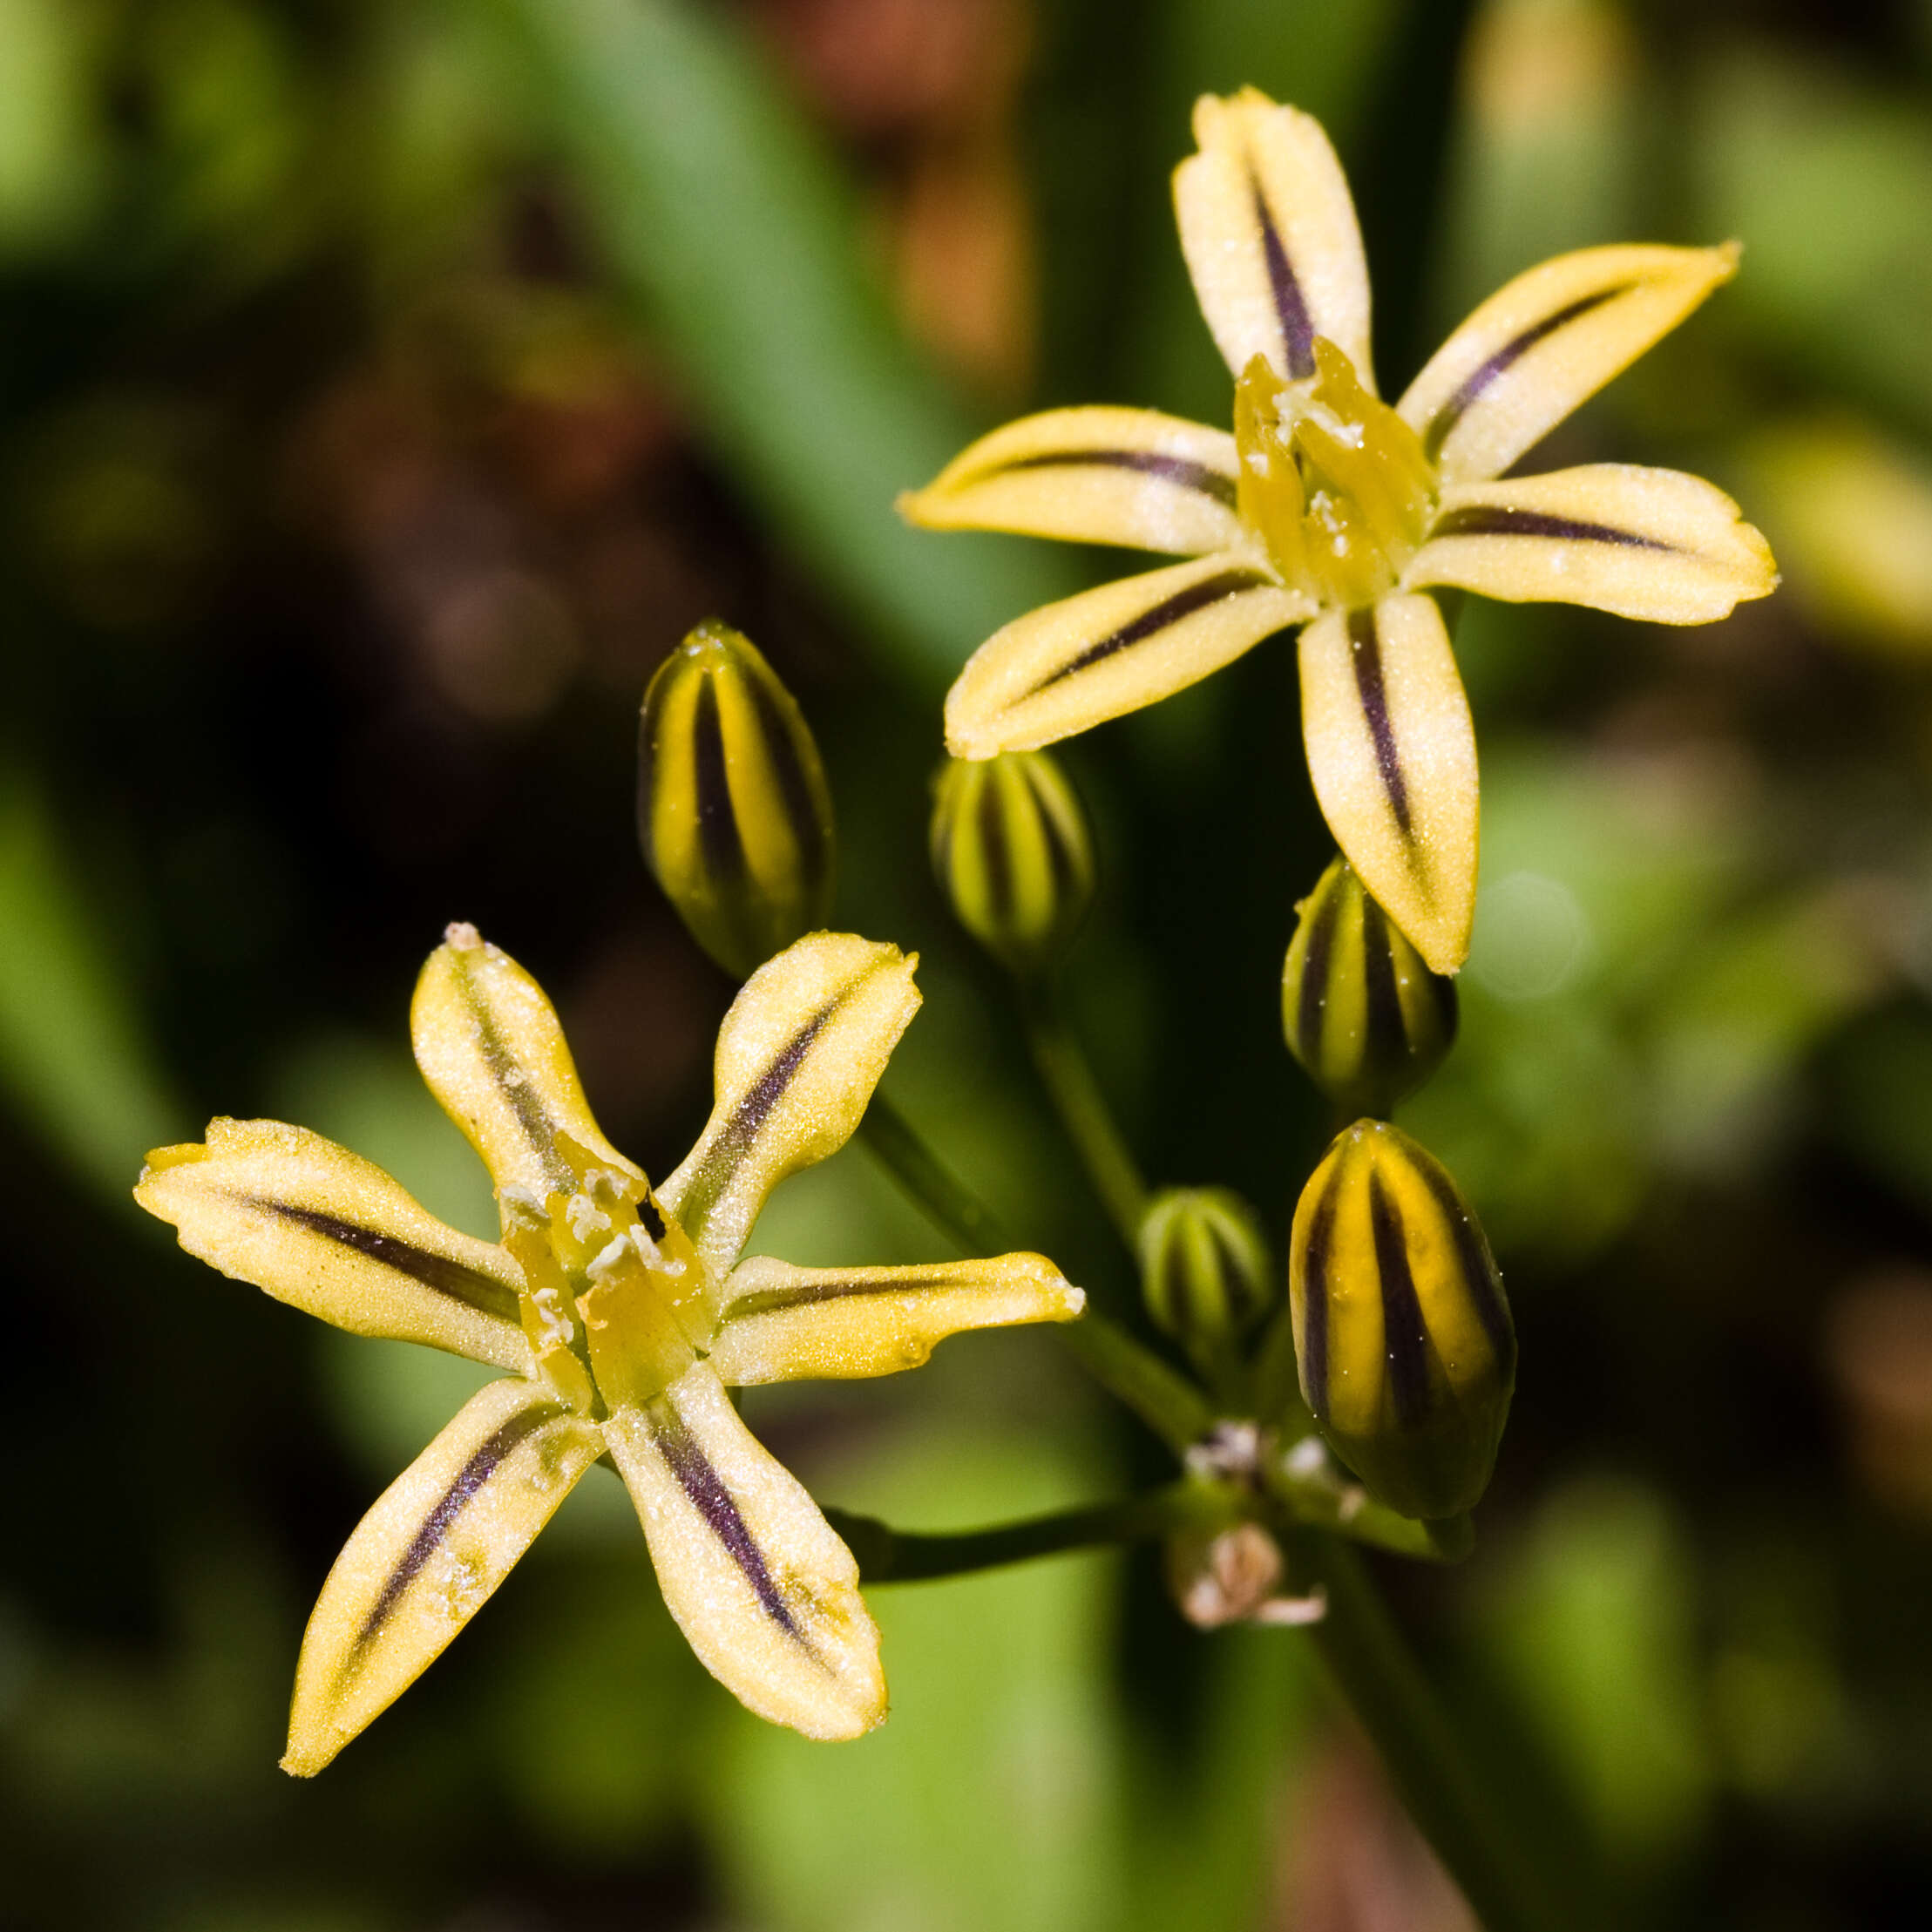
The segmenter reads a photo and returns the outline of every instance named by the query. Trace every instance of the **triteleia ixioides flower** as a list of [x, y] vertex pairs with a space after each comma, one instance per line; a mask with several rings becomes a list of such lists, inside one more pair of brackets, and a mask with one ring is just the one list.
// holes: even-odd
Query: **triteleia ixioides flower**
[[749, 1432], [726, 1389], [795, 1379], [872, 1377], [920, 1365], [940, 1339], [965, 1330], [1077, 1317], [1084, 1299], [1044, 1257], [1027, 1253], [910, 1268], [808, 1269], [739, 1255], [770, 1189], [845, 1143], [919, 1002], [912, 956], [850, 934], [814, 933], [755, 972], [729, 1011], [717, 1038], [715, 1111], [690, 1156], [658, 1189], [605, 1138], [590, 1112], [554, 1012], [534, 980], [469, 926], [455, 925], [424, 968], [411, 1011], [415, 1053], [427, 1083], [485, 1161], [497, 1192], [503, 1237], [488, 1244], [440, 1224], [369, 1163], [305, 1129], [275, 1122], [213, 1121], [207, 1142], [154, 1151], [135, 1193], [200, 1258], [342, 1328], [437, 1346], [508, 1372], [474, 1397], [365, 1516], [329, 1576], [302, 1646], [285, 1769], [315, 1773], [426, 1669], [493, 1591], [580, 1477], [607, 1454], [634, 1497], [668, 1604], [704, 1665], [757, 1714], [822, 1739], [858, 1737], [886, 1715], [877, 1630], [859, 1594], [855, 1561], [803, 1487]]
[[966, 759], [1041, 746], [1175, 694], [1285, 627], [1298, 627], [1304, 739], [1316, 797], [1348, 862], [1436, 973], [1453, 973], [1467, 955], [1479, 837], [1474, 727], [1434, 586], [1454, 586], [1506, 600], [1568, 600], [1654, 622], [1705, 623], [1776, 586], [1769, 546], [1714, 485], [1672, 471], [1603, 463], [1518, 479], [1502, 474], [1549, 430], [1691, 312], [1736, 267], [1738, 249], [1611, 245], [1556, 257], [1512, 280], [1454, 330], [1393, 407], [1379, 399], [1369, 350], [1369, 281], [1347, 183], [1318, 122], [1251, 89], [1196, 105], [1196, 152], [1177, 168], [1173, 183], [1183, 253], [1209, 325], [1237, 381], [1232, 433], [1129, 407], [1061, 409], [1013, 423], [978, 441], [900, 507], [911, 520], [932, 528], [992, 528], [1177, 553], [1193, 560], [1126, 579], [1017, 619], [986, 642], [955, 682], [945, 714], [950, 750]]

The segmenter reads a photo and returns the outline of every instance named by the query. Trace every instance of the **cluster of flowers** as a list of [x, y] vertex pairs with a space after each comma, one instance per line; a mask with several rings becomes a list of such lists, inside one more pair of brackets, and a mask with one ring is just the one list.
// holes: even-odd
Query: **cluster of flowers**
[[[1509, 481], [1501, 472], [1732, 272], [1734, 251], [1628, 247], [1584, 250], [1519, 276], [1459, 328], [1393, 409], [1375, 396], [1363, 254], [1346, 182], [1318, 125], [1251, 92], [1197, 107], [1198, 148], [1174, 180], [1184, 252], [1210, 327], [1237, 381], [1232, 434], [1127, 408], [1052, 410], [986, 436], [900, 507], [913, 521], [1134, 546], [1190, 558], [1019, 619], [983, 646], [952, 689], [931, 837], [936, 873], [966, 927], [1016, 975], [1046, 973], [1081, 921], [1095, 881], [1092, 839], [1076, 794], [1041, 746], [1172, 694], [1278, 631], [1298, 626], [1309, 771], [1341, 852], [1301, 906], [1283, 981], [1285, 1040], [1347, 1124], [1305, 1185], [1291, 1228], [1285, 1307], [1258, 1217], [1225, 1190], [1169, 1190], [1147, 1204], [1136, 1230], [1148, 1311], [1190, 1358], [1224, 1422], [1190, 1462], [1204, 1481], [1255, 1483], [1268, 1460], [1330, 1495], [1343, 1526], [1363, 1505], [1453, 1527], [1488, 1484], [1514, 1382], [1516, 1343], [1498, 1273], [1479, 1226], [1440, 1164], [1386, 1118], [1448, 1050], [1474, 902], [1478, 795], [1474, 730], [1434, 586], [1574, 601], [1670, 623], [1709, 620], [1776, 580], [1765, 542], [1712, 485], [1678, 473], [1606, 464]], [[884, 1718], [886, 1691], [855, 1560], [809, 1495], [744, 1427], [729, 1388], [804, 1377], [870, 1377], [917, 1366], [950, 1333], [1081, 1316], [1082, 1292], [1034, 1253], [907, 1268], [806, 1269], [742, 1253], [769, 1190], [850, 1139], [920, 997], [897, 947], [830, 932], [831, 805], [816, 747], [792, 698], [746, 639], [705, 625], [665, 663], [646, 696], [641, 731], [640, 830], [647, 863], [696, 939], [743, 985], [718, 1034], [714, 1114], [688, 1159], [656, 1188], [598, 1129], [549, 1001], [516, 961], [458, 924], [423, 969], [410, 1023], [424, 1078], [490, 1169], [502, 1237], [484, 1243], [439, 1223], [373, 1165], [300, 1127], [217, 1119], [204, 1142], [153, 1152], [135, 1192], [203, 1260], [343, 1328], [449, 1350], [502, 1369], [377, 1502], [330, 1571], [299, 1662], [286, 1768], [315, 1772], [413, 1681], [485, 1601], [581, 1475], [607, 1458], [632, 1494], [668, 1603], [704, 1664], [756, 1713], [817, 1738], [856, 1737]], [[1200, 1621], [1296, 1615], [1273, 1544], [1247, 1524], [1183, 1551], [1180, 1599]]]

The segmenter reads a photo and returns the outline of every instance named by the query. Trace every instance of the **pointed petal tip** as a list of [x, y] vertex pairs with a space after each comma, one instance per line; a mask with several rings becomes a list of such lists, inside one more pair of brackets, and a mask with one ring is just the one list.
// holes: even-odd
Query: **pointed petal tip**
[[1456, 924], [1426, 926], [1418, 922], [1405, 932], [1432, 972], [1446, 976], [1455, 976], [1465, 963], [1469, 947], [1473, 919]]
[[329, 1739], [325, 1746], [318, 1740], [298, 1746], [292, 1734], [288, 1747], [279, 1762], [279, 1768], [292, 1778], [303, 1779], [312, 1778], [327, 1766], [339, 1752], [342, 1740]]

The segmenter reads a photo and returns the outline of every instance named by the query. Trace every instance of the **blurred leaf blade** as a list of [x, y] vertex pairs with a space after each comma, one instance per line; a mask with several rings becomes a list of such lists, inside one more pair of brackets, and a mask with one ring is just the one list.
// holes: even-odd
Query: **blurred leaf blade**
[[1013, 614], [1077, 587], [1065, 558], [1001, 539], [938, 540], [901, 526], [891, 506], [898, 491], [923, 482], [961, 447], [973, 429], [900, 336], [862, 259], [847, 196], [831, 160], [741, 32], [680, 0], [498, 0], [498, 10], [532, 62], [545, 131], [559, 142], [613, 272], [673, 357], [691, 403], [734, 472], [803, 559], [863, 618], [890, 667], [925, 688], [946, 682], [971, 648]]
[[173, 1137], [187, 1115], [172, 1096], [142, 1034], [135, 1007], [115, 968], [112, 937], [75, 884], [82, 871], [38, 792], [17, 774], [0, 796], [0, 919], [8, 937], [0, 949], [0, 1078], [15, 1108], [85, 1181], [119, 1196], [132, 1185], [144, 1151]]

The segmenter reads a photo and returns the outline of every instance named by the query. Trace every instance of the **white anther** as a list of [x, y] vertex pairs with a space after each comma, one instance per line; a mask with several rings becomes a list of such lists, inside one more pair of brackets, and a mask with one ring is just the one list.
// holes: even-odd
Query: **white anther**
[[547, 1213], [544, 1203], [532, 1188], [513, 1183], [498, 1190], [498, 1199], [504, 1210], [512, 1221], [525, 1228], [540, 1227], [547, 1222]]
[[663, 1261], [661, 1251], [641, 1224], [634, 1224], [627, 1232], [639, 1257], [647, 1267], [661, 1269]]
[[564, 1306], [559, 1292], [553, 1286], [538, 1290], [532, 1296], [545, 1343], [566, 1346], [572, 1339], [573, 1328], [568, 1312]]
[[601, 1212], [587, 1194], [580, 1193], [571, 1196], [566, 1210], [566, 1222], [574, 1238], [587, 1245], [594, 1236], [610, 1234], [613, 1224], [608, 1216]]
[[586, 1273], [593, 1281], [600, 1285], [614, 1277], [633, 1251], [625, 1237], [620, 1235], [613, 1238], [587, 1264]]
[[593, 1200], [607, 1210], [629, 1204], [632, 1197], [630, 1176], [605, 1167], [589, 1169], [585, 1177], [585, 1186]]

